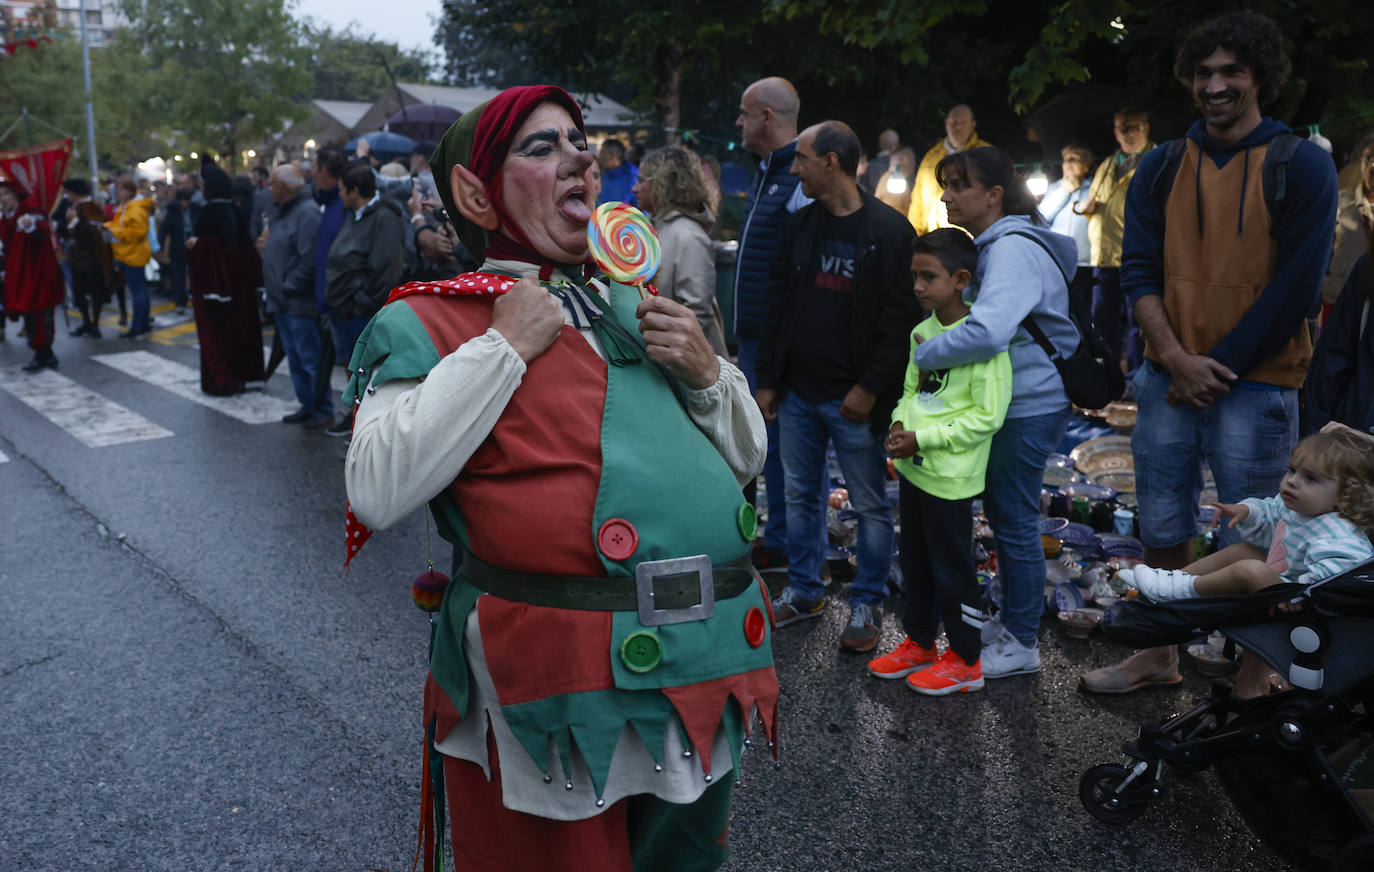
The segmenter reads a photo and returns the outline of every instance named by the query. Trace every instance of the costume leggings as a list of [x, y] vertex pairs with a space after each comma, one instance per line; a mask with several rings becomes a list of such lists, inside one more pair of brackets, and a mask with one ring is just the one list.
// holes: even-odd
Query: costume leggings
[[28, 346], [37, 353], [49, 353], [53, 345], [55, 329], [54, 309], [49, 308], [36, 312], [24, 313], [24, 320]]
[[492, 776], [489, 782], [480, 767], [470, 762], [446, 757], [443, 761], [456, 872], [543, 872], [560, 869], [606, 872], [710, 872], [719, 868], [727, 856], [728, 816], [734, 776], [733, 770], [718, 780], [693, 804], [675, 804], [644, 795], [622, 799], [592, 818], [574, 821], [555, 821], [508, 809], [502, 805], [501, 777], [493, 743], [489, 742]]
[[926, 493], [902, 477], [900, 481], [900, 563], [906, 585], [906, 607], [903, 621], [908, 637], [926, 648], [934, 644], [937, 626], [941, 617], [951, 649], [970, 665], [980, 658], [982, 614], [972, 547], [972, 508], [970, 499], [946, 500]]

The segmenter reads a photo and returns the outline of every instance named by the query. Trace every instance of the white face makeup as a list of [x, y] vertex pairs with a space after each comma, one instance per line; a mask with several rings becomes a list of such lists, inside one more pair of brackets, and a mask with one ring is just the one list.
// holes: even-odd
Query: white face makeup
[[588, 256], [587, 223], [592, 215], [594, 196], [588, 184], [587, 172], [593, 161], [584, 135], [576, 126], [567, 110], [557, 103], [543, 103], [529, 115], [514, 136], [511, 148], [502, 166], [502, 204], [536, 254], [556, 263], [579, 263]]

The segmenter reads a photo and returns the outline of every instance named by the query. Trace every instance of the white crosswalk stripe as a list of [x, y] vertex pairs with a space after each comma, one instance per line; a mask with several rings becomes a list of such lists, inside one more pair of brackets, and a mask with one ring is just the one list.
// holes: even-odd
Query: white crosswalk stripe
[[101, 447], [172, 436], [172, 432], [127, 409], [108, 400], [52, 370], [43, 370], [29, 375], [16, 368], [0, 372], [0, 387], [65, 431], [88, 447]]
[[93, 360], [168, 391], [181, 397], [249, 424], [264, 424], [278, 421], [285, 415], [295, 411], [295, 404], [264, 393], [250, 392], [228, 397], [209, 396], [201, 391], [199, 372], [195, 369], [158, 356], [150, 352], [141, 350], [92, 356]]
[[2, 451], [0, 451], [0, 463], [4, 463], [9, 461], [8, 456]]

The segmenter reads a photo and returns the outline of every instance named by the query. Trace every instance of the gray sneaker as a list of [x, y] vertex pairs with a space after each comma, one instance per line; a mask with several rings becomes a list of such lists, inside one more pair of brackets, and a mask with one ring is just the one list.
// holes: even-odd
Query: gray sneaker
[[869, 604], [857, 603], [851, 606], [850, 620], [841, 637], [840, 643], [841, 647], [858, 652], [867, 652], [873, 650], [876, 646], [880, 635], [879, 626], [881, 619], [879, 611]]
[[824, 610], [825, 600], [808, 601], [801, 598], [789, 584], [772, 603], [772, 607], [774, 622], [778, 629], [799, 621], [820, 616]]

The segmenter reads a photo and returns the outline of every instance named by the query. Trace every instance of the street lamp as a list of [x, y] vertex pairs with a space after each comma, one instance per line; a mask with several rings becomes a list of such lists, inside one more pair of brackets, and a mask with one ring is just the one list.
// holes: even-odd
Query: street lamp
[[1026, 181], [1028, 189], [1037, 199], [1042, 197], [1048, 192], [1049, 182], [1047, 177], [1041, 170], [1037, 169], [1029, 175]]

